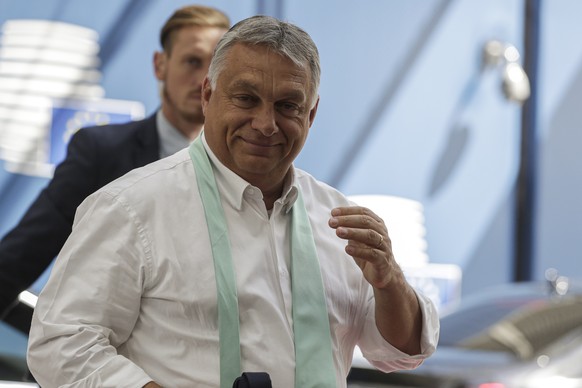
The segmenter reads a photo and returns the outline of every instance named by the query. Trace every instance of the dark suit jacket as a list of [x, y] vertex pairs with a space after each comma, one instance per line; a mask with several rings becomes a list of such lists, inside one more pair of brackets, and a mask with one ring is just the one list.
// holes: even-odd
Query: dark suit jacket
[[6, 234], [0, 244], [0, 315], [17, 297], [20, 292], [28, 288], [44, 271], [60, 251], [71, 231], [76, 208], [88, 196], [106, 184], [135, 168], [143, 166], [158, 159], [160, 150], [155, 114], [144, 120], [122, 124], [83, 128], [74, 135], [69, 144], [66, 158], [55, 170], [53, 178], [32, 204], [16, 227]]

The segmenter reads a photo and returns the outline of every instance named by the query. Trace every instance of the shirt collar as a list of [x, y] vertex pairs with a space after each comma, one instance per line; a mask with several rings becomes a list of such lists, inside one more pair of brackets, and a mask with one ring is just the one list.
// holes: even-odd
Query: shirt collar
[[296, 178], [295, 169], [292, 164], [284, 182], [283, 194], [281, 200], [285, 213], [289, 212], [297, 199], [298, 194], [298, 190]]
[[[218, 186], [224, 189], [221, 193], [228, 202], [237, 210], [241, 210], [245, 191], [251, 188], [260, 190], [249, 183], [232, 171], [222, 163], [209, 147], [206, 141], [204, 131], [201, 135], [202, 144], [216, 172], [215, 176]], [[281, 203], [283, 210], [287, 213], [290, 211], [297, 198], [297, 194], [298, 190], [296, 182], [294, 165], [291, 167], [284, 181], [284, 186], [282, 196], [276, 201]]]
[[185, 136], [167, 120], [167, 119], [160, 108], [156, 115], [156, 121], [160, 142], [160, 157], [167, 157], [184, 148], [188, 147], [190, 140]]

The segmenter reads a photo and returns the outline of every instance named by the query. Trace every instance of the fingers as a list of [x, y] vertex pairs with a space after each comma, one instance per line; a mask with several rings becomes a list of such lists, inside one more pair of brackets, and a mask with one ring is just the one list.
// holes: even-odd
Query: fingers
[[383, 224], [383, 220], [371, 210], [367, 208], [359, 206], [349, 206], [347, 207], [339, 207], [332, 209], [331, 213], [333, 217], [343, 218], [356, 215], [366, 216], [374, 220], [379, 223]]
[[329, 221], [329, 226], [335, 229], [337, 236], [348, 241], [345, 249], [346, 253], [351, 256], [362, 271], [365, 278], [373, 287], [380, 288], [386, 287], [392, 280], [394, 276], [393, 270], [395, 263], [390, 240], [384, 221], [372, 211], [364, 207], [354, 206], [352, 207], [340, 207], [332, 210], [332, 216]]
[[330, 227], [335, 228], [337, 236], [346, 240], [353, 246], [357, 247], [361, 245], [365, 246], [369, 249], [385, 250], [388, 246], [389, 239], [387, 230], [383, 220], [369, 209], [362, 207], [355, 206], [353, 207], [346, 207], [336, 208], [332, 210], [332, 216], [329, 222]]
[[384, 238], [380, 233], [380, 239], [377, 245], [376, 246], [377, 249], [381, 249], [382, 248], [383, 240], [384, 242]]

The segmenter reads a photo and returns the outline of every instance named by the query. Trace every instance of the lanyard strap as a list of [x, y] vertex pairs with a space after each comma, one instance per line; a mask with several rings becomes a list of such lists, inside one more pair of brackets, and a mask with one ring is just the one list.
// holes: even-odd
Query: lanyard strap
[[292, 211], [291, 246], [292, 307], [296, 367], [295, 374], [295, 387], [337, 387], [332, 351], [331, 335], [323, 285], [313, 234], [300, 190]]
[[236, 287], [236, 280], [230, 247], [226, 220], [210, 162], [199, 137], [191, 145], [189, 151], [196, 173], [196, 177], [200, 194], [205, 212], [213, 256], [217, 291], [219, 340], [220, 352], [220, 382], [221, 388], [231, 388], [234, 381], [241, 373], [238, 297]]
[[[322, 279], [312, 231], [300, 190], [292, 211], [291, 244], [292, 309], [296, 367], [295, 372], [295, 388], [315, 387], [336, 387], [335, 370], [333, 359], [329, 322]], [[220, 388], [230, 388], [233, 382], [241, 373], [240, 337], [238, 301], [236, 282], [226, 219], [210, 163], [199, 136], [190, 146], [189, 151], [196, 174], [199, 192], [203, 203], [212, 248], [217, 290], [220, 357]]]

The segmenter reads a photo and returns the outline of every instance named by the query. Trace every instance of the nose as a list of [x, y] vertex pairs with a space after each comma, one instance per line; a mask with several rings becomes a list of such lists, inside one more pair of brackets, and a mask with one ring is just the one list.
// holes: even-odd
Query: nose
[[262, 106], [256, 108], [254, 114], [251, 124], [252, 128], [261, 132], [265, 136], [271, 136], [278, 132], [278, 127], [276, 121], [275, 115], [275, 111], [274, 107], [270, 106]]

